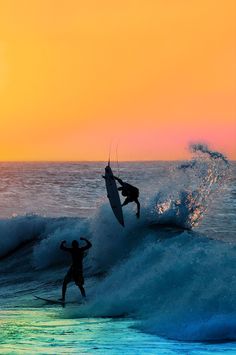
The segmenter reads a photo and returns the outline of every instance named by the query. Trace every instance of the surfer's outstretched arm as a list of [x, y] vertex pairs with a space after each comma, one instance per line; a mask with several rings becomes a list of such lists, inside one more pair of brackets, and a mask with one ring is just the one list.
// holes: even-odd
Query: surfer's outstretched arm
[[118, 181], [122, 187], [124, 184], [124, 182], [119, 178], [115, 176], [114, 175], [114, 179]]
[[68, 251], [72, 248], [65, 247], [65, 245], [63, 245], [67, 242], [65, 241], [66, 240], [62, 241], [60, 245], [60, 249], [66, 251]]
[[83, 240], [87, 243], [86, 246], [85, 246], [79, 249], [82, 249], [84, 251], [92, 247], [92, 243], [85, 238], [81, 237], [80, 240]]

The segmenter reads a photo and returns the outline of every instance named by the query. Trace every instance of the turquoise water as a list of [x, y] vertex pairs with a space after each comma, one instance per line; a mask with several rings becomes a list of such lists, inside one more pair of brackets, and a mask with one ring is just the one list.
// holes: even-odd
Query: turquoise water
[[87, 318], [79, 319], [65, 319], [60, 317], [62, 311], [57, 307], [44, 307], [40, 309], [31, 308], [27, 309], [10, 309], [1, 311], [0, 320], [0, 345], [1, 353], [8, 354], [112, 354], [116, 355], [121, 354], [138, 354], [169, 355], [174, 354], [187, 355], [230, 354], [235, 354], [236, 348], [235, 344], [228, 343], [216, 344], [186, 343], [169, 340], [140, 332], [132, 328], [135, 322], [131, 319]]

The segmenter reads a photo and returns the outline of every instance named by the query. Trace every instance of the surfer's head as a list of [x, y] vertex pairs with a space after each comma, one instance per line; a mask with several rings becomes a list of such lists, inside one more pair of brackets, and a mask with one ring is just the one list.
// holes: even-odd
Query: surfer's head
[[78, 248], [79, 246], [79, 244], [77, 240], [73, 240], [71, 246], [72, 244], [72, 248]]

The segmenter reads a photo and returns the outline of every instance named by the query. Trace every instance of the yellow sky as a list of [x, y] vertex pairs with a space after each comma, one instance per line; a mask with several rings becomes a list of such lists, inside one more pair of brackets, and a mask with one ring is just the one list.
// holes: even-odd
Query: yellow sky
[[110, 141], [119, 142], [119, 158], [127, 160], [178, 159], [186, 157], [186, 148], [189, 142], [196, 141], [207, 142], [215, 149], [220, 150], [232, 159], [236, 159], [236, 106], [235, 101], [236, 79], [236, 1], [226, 0], [164, 0], [121, 1], [37, 0], [0, 0], [0, 160], [103, 160], [107, 158]]

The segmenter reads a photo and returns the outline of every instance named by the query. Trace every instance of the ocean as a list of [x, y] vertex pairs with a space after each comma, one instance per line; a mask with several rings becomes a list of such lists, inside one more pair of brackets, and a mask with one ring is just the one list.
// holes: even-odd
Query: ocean
[[[119, 225], [113, 214], [107, 199], [103, 175], [106, 162], [78, 162], [0, 163], [0, 354], [187, 354], [236, 354], [236, 277], [235, 273], [236, 253], [236, 163], [228, 161], [221, 153], [210, 151], [206, 146], [196, 145], [192, 147], [192, 159], [188, 161], [166, 162], [111, 162], [113, 171], [119, 177], [140, 189], [141, 219], [135, 218], [136, 207], [133, 203], [124, 207], [125, 228]], [[93, 245], [84, 260], [85, 287], [87, 294], [87, 302], [81, 302], [81, 296], [75, 284], [68, 286], [66, 306], [48, 304], [34, 298], [34, 295], [60, 299], [63, 278], [70, 264], [69, 255], [59, 249], [61, 240], [66, 240], [68, 246], [73, 240], [85, 236]]]

